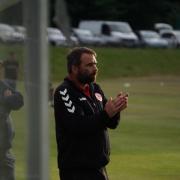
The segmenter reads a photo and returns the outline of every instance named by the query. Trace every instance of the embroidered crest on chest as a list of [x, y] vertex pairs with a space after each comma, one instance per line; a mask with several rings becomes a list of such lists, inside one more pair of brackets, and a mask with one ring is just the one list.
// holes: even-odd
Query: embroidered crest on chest
[[103, 99], [101, 94], [99, 93], [95, 93], [95, 96], [97, 100], [102, 102]]

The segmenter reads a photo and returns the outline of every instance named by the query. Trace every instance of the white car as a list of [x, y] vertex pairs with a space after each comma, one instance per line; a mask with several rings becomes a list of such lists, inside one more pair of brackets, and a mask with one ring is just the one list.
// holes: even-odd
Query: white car
[[155, 23], [154, 25], [154, 29], [158, 32], [160, 32], [162, 30], [173, 30], [173, 28], [170, 24], [164, 23]]
[[91, 31], [94, 35], [98, 36], [102, 36], [109, 41], [110, 41], [110, 43], [118, 44], [119, 42], [119, 45], [131, 47], [139, 45], [138, 44], [138, 38], [134, 32], [133, 31], [128, 22], [114, 21], [93, 20], [92, 20], [82, 20], [84, 21], [80, 21], [79, 26], [80, 29], [86, 29]]
[[22, 40], [23, 41], [25, 41], [27, 37], [26, 30], [27, 29], [23, 26], [19, 25], [15, 25], [11, 26], [13, 27], [15, 32], [21, 34]]
[[120, 40], [121, 38], [121, 42], [123, 46], [128, 47], [136, 47], [138, 44], [139, 43], [138, 38], [134, 32], [133, 31], [131, 27], [128, 22], [109, 22], [109, 25], [111, 29], [112, 35], [119, 38]]
[[79, 45], [79, 40], [78, 39], [75, 35], [71, 34], [70, 36], [71, 44], [69, 44], [75, 46]]
[[48, 42], [51, 44], [56, 46], [65, 45], [67, 44], [66, 38], [58, 28], [50, 27], [48, 27], [47, 30]]
[[3, 42], [8, 42], [12, 43], [17, 42], [21, 42], [24, 40], [24, 36], [23, 38], [22, 34], [19, 33], [14, 30], [12, 26], [11, 28], [11, 26], [7, 24], [2, 24], [1, 22], [0, 27], [0, 40]]
[[160, 36], [164, 39], [166, 39], [171, 47], [180, 47], [180, 30], [163, 30], [160, 32]]
[[12, 35], [14, 31], [12, 27], [6, 24], [0, 24], [0, 40], [3, 42], [12, 42], [13, 40]]
[[140, 30], [138, 33], [140, 41], [141, 41], [141, 45], [144, 47], [162, 48], [168, 48], [169, 46], [168, 42], [167, 41], [167, 40], [161, 38], [159, 34], [157, 32], [150, 30]]
[[58, 28], [52, 27], [48, 27], [47, 30], [47, 34], [49, 43], [56, 46], [63, 46], [74, 45], [78, 45], [79, 43], [77, 38], [72, 35], [70, 37], [70, 41], [72, 42], [68, 42], [67, 38], [64, 35]]
[[87, 45], [102, 45], [104, 44], [104, 40], [101, 38], [93, 35], [93, 34], [90, 30], [75, 28], [73, 28], [73, 32], [74, 36], [76, 36], [78, 39], [80, 44]]

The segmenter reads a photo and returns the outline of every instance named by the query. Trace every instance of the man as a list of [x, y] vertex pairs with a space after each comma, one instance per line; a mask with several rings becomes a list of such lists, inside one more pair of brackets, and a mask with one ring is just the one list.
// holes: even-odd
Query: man
[[22, 95], [18, 92], [14, 91], [9, 85], [1, 80], [0, 81], [0, 180], [15, 180], [14, 169], [14, 158], [10, 152], [10, 150], [12, 146], [12, 142], [14, 135], [14, 131], [12, 127], [10, 115], [9, 117], [11, 110], [17, 110], [23, 106], [23, 99]]
[[96, 84], [96, 77], [98, 69], [97, 66], [96, 53], [91, 49], [83, 47], [75, 48], [67, 55], [67, 62], [68, 76], [65, 78], [63, 83], [55, 90], [54, 99], [54, 104], [56, 128], [56, 135], [58, 151], [58, 166], [60, 170], [60, 176], [61, 180], [108, 180], [108, 178], [105, 167], [109, 163], [110, 148], [107, 128], [113, 129], [117, 127], [120, 117], [120, 112], [127, 107], [128, 99], [127, 95], [118, 94], [116, 98], [107, 100], [103, 92], [98, 84]]
[[4, 76], [5, 80], [9, 85], [10, 86], [14, 89], [16, 89], [16, 83], [18, 76], [19, 63], [18, 62], [16, 58], [16, 54], [14, 52], [10, 52], [9, 55], [9, 57], [3, 62], [4, 70]]

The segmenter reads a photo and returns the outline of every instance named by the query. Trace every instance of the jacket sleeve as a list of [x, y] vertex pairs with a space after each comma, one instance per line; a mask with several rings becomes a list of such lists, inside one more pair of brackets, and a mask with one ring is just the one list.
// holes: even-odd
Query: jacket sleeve
[[113, 129], [117, 128], [118, 124], [119, 126], [120, 120], [120, 113], [118, 113], [113, 117], [108, 119], [107, 123], [107, 127], [111, 129]]
[[[55, 116], [56, 126], [57, 130], [60, 127], [65, 131], [70, 133], [77, 134], [95, 133], [106, 128], [106, 119], [108, 119], [107, 115], [104, 111], [97, 113], [88, 114], [88, 115], [84, 113], [83, 107], [77, 102], [73, 101], [68, 92], [63, 91], [61, 91], [62, 93], [61, 95], [59, 90], [56, 90], [54, 97], [54, 106]], [[64, 92], [64, 95], [62, 95], [63, 93]]]
[[17, 110], [21, 108], [24, 104], [23, 97], [24, 96], [20, 95], [22, 94], [16, 91], [14, 91], [13, 90], [12, 95], [8, 96], [2, 96], [0, 97], [1, 105], [4, 105], [2, 106], [6, 107], [11, 110]]

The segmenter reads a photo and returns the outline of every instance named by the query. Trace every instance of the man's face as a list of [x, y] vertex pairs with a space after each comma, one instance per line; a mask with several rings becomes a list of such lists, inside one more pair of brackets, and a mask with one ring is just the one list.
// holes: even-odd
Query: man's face
[[84, 53], [83, 55], [82, 53], [81, 59], [81, 63], [78, 67], [77, 79], [78, 79], [80, 83], [84, 84], [94, 82], [96, 80], [97, 70], [98, 72], [97, 63], [95, 56], [91, 54]]

